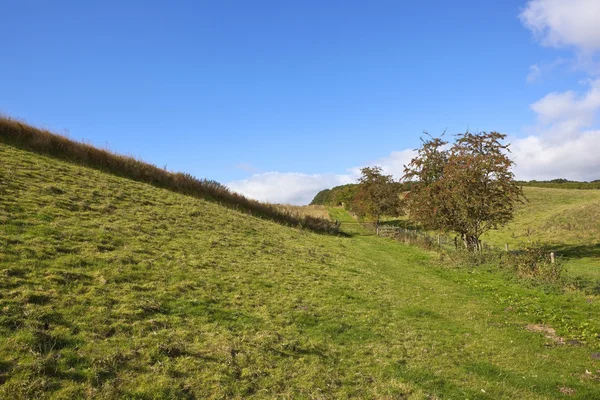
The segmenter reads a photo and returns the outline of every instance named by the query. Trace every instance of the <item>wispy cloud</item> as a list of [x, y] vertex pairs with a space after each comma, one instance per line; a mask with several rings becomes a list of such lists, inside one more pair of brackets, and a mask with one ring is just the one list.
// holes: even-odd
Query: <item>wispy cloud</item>
[[529, 74], [527, 76], [527, 82], [529, 83], [533, 83], [540, 80], [541, 76], [541, 68], [536, 64], [530, 66], [529, 70]]
[[600, 2], [596, 0], [530, 0], [519, 15], [521, 21], [533, 34], [536, 39], [545, 47], [568, 48], [575, 50], [574, 66], [595, 75], [600, 74], [600, 63], [594, 58], [600, 46]]
[[259, 172], [259, 169], [250, 163], [240, 163], [236, 165], [235, 168], [249, 173], [255, 174]]
[[573, 47], [582, 52], [594, 52], [600, 49], [600, 3], [596, 0], [533, 0], [528, 2], [519, 16], [522, 23], [531, 30], [542, 45], [549, 47]]
[[534, 179], [542, 180], [546, 179], [563, 178], [575, 180], [587, 180], [600, 179], [600, 129], [595, 127], [600, 108], [600, 79], [588, 82], [589, 86], [585, 92], [579, 93], [572, 90], [564, 92], [552, 92], [530, 106], [537, 115], [537, 124], [529, 128], [530, 134], [527, 138], [513, 138], [513, 158], [516, 163], [515, 172], [518, 178], [527, 180]]

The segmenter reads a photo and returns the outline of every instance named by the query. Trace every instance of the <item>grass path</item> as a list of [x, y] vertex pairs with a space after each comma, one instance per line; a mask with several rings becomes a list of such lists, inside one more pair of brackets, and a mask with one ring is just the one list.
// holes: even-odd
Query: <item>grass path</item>
[[[232, 211], [207, 202], [0, 145], [0, 398], [411, 398], [476, 399], [599, 398], [600, 362], [591, 357], [598, 349], [600, 307], [597, 298], [574, 293], [557, 293], [517, 282], [497, 271], [450, 269], [438, 265], [436, 255], [389, 240], [370, 236], [332, 237], [289, 228]], [[556, 336], [527, 331], [527, 325], [542, 324], [556, 328]]]

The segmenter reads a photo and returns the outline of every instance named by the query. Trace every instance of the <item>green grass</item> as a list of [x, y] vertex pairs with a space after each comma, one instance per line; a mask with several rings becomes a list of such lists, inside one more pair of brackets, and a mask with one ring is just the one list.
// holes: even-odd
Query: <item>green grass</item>
[[600, 280], [600, 190], [553, 189], [549, 188], [523, 187], [528, 201], [517, 208], [514, 220], [502, 229], [488, 233], [483, 237], [484, 241], [503, 248], [506, 242], [513, 249], [521, 248], [529, 241], [537, 241], [545, 245], [562, 257], [568, 274], [595, 280]]
[[301, 226], [316, 232], [337, 234], [337, 228], [327, 219], [318, 218], [304, 210], [300, 213], [292, 207], [283, 207], [279, 205], [260, 202], [246, 197], [213, 180], [207, 179], [199, 179], [187, 173], [171, 172], [135, 158], [114, 153], [104, 149], [97, 148], [83, 142], [78, 142], [42, 129], [37, 128], [19, 121], [0, 115], [0, 142], [30, 151], [51, 156], [63, 160], [117, 175], [190, 196], [212, 201], [226, 207], [291, 226]]
[[[591, 357], [599, 351], [600, 299], [576, 292], [563, 294], [540, 286], [529, 287], [500, 271], [443, 268], [436, 255], [389, 240], [365, 235], [342, 237], [322, 235], [260, 219], [212, 203], [0, 144], [0, 398], [380, 398], [507, 399], [599, 398], [600, 361]], [[566, 344], [525, 329], [530, 323], [552, 326]], [[560, 391], [574, 390], [569, 397]]]

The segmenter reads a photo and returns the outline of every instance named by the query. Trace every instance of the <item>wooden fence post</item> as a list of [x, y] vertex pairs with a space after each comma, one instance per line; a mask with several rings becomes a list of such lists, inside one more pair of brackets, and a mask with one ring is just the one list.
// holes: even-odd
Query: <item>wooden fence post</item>
[[550, 254], [551, 263], [554, 264], [555, 262], [555, 254], [556, 253], [552, 252]]
[[509, 250], [509, 246], [507, 242], [505, 245], [505, 251], [508, 252]]

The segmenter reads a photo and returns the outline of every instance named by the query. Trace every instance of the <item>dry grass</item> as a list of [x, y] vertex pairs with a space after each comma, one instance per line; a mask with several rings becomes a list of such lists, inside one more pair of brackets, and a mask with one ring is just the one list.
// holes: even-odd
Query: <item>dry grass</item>
[[277, 207], [284, 212], [301, 217], [309, 217], [327, 220], [328, 221], [332, 221], [328, 210], [325, 206], [321, 205], [314, 205], [298, 206], [286, 204], [276, 204]]
[[325, 219], [302, 213], [294, 212], [278, 206], [249, 199], [240, 194], [233, 192], [223, 185], [215, 181], [206, 179], [199, 179], [187, 173], [172, 173], [156, 166], [131, 157], [121, 155], [83, 143], [75, 141], [48, 131], [34, 127], [19, 121], [0, 115], [0, 141], [24, 149], [33, 151], [78, 164], [108, 172], [140, 182], [148, 183], [154, 186], [171, 190], [175, 192], [216, 202], [226, 207], [241, 211], [257, 217], [268, 219], [291, 226], [298, 226], [318, 232], [329, 233], [336, 233], [337, 229], [331, 222]]

